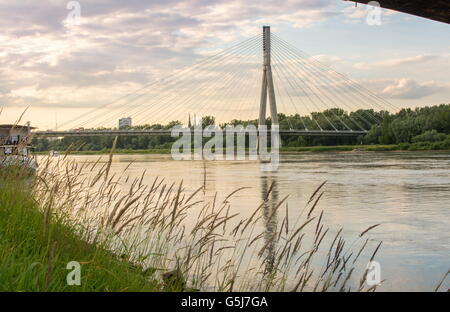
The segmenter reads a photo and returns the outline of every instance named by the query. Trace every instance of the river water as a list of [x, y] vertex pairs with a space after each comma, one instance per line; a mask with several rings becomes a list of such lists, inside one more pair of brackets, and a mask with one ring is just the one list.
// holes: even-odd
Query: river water
[[[336, 231], [342, 226], [344, 237], [351, 241], [372, 224], [382, 224], [369, 233], [372, 241], [384, 241], [376, 259], [381, 265], [381, 277], [384, 281], [378, 290], [393, 291], [432, 291], [450, 267], [450, 152], [350, 152], [346, 153], [321, 153], [283, 154], [278, 172], [262, 172], [258, 162], [246, 161], [173, 161], [170, 155], [115, 155], [110, 171], [120, 174], [132, 162], [126, 173], [133, 177], [140, 177], [143, 171], [147, 170], [146, 183], [151, 184], [155, 176], [163, 177], [169, 183], [182, 181], [187, 191], [191, 192], [203, 185], [206, 171], [206, 197], [213, 197], [216, 192], [223, 197], [240, 187], [250, 187], [235, 195], [232, 204], [233, 210], [248, 216], [258, 206], [271, 183], [275, 182], [275, 192], [280, 199], [287, 195], [289, 208], [293, 211], [290, 215], [294, 219], [318, 185], [327, 180], [319, 207], [324, 210], [324, 222]], [[96, 161], [99, 156], [70, 156], [78, 161]], [[444, 289], [450, 288], [450, 277], [443, 284]]]

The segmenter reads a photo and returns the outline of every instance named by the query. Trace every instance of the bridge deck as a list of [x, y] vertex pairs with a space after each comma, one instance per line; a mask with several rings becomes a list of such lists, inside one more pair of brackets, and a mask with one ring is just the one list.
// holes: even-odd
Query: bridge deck
[[[154, 130], [151, 129], [147, 130], [94, 130], [72, 131], [36, 131], [32, 134], [37, 137], [70, 137], [93, 136], [166, 136], [171, 136], [171, 130]], [[367, 134], [367, 131], [348, 131], [320, 130], [279, 130], [280, 135], [316, 136], [358, 136]]]

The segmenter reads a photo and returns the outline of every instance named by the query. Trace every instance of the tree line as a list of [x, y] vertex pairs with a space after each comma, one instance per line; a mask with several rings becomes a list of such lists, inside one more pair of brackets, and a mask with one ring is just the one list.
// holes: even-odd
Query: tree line
[[[443, 104], [435, 106], [403, 109], [396, 113], [391, 113], [387, 111], [359, 110], [350, 113], [338, 108], [329, 109], [322, 112], [316, 112], [308, 116], [278, 114], [280, 129], [310, 130], [354, 130], [369, 129], [367, 135], [355, 137], [318, 137], [282, 136], [282, 146], [290, 147], [317, 146], [349, 145], [364, 144], [368, 145], [375, 144], [397, 144], [403, 149], [450, 149], [450, 104]], [[102, 151], [111, 147], [113, 137], [68, 137], [52, 140], [40, 138], [34, 138], [33, 143], [37, 151], [59, 150], [63, 151], [71, 147], [75, 147], [83, 151]], [[121, 149], [135, 150], [156, 149], [168, 149], [176, 139], [169, 136], [120, 136], [116, 148]], [[181, 125], [180, 121], [173, 121], [167, 124], [149, 124], [130, 127], [129, 130], [154, 129], [170, 129], [176, 125]], [[234, 120], [218, 126], [223, 128], [228, 125], [241, 125], [246, 126], [251, 124], [257, 126], [259, 120]], [[214, 116], [204, 116], [201, 121], [203, 127], [216, 124]], [[265, 121], [269, 128], [271, 121], [270, 117]]]

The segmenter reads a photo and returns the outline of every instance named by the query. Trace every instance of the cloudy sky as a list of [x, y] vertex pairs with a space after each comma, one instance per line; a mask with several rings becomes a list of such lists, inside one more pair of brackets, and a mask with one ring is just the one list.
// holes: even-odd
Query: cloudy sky
[[31, 106], [23, 118], [42, 128], [55, 128], [55, 118], [61, 123], [91, 109], [102, 105], [204, 58], [257, 34], [262, 25], [270, 24], [273, 31], [288, 42], [354, 79], [399, 107], [410, 107], [450, 103], [450, 25], [382, 9], [381, 25], [369, 25], [367, 21], [368, 7], [338, 0], [279, 0], [273, 1], [233, 0], [108, 0], [70, 1], [0, 0], [0, 108], [0, 122], [14, 122], [26, 106]]

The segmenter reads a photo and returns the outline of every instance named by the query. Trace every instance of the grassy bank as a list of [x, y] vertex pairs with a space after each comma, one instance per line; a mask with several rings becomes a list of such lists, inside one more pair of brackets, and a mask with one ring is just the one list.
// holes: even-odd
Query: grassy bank
[[[194, 290], [243, 291], [374, 291], [377, 287], [365, 283], [368, 270], [366, 263], [375, 259], [381, 245], [368, 236], [380, 225], [367, 224], [351, 242], [344, 240], [343, 231], [331, 228], [324, 224], [324, 211], [320, 206], [320, 200], [325, 191], [326, 182], [320, 184], [305, 203], [292, 208], [287, 205], [288, 195], [280, 199], [274, 195], [275, 183], [267, 185], [262, 201], [254, 204], [253, 210], [242, 215], [231, 208], [236, 193], [245, 193], [245, 186], [228, 194], [216, 194], [213, 202], [205, 199], [203, 186], [194, 191], [186, 192], [182, 181], [177, 185], [164, 183], [164, 179], [156, 178], [151, 185], [144, 184], [144, 175], [131, 180], [125, 173], [121, 175], [109, 174], [113, 153], [107, 163], [83, 163], [50, 157], [42, 161], [34, 178], [26, 178], [15, 170], [0, 169], [0, 291], [189, 291]], [[81, 286], [72, 286], [67, 284], [68, 264], [73, 261], [81, 263]], [[297, 217], [292, 218], [293, 209], [302, 209]]]
[[313, 153], [330, 152], [338, 152], [361, 151], [394, 151], [399, 150], [398, 145], [342, 145], [340, 146], [321, 146], [299, 147], [282, 147], [280, 152], [309, 152]]
[[[8, 170], [1, 167], [0, 179], [0, 291], [156, 291], [160, 289], [159, 284], [150, 276], [146, 276], [139, 266], [133, 265], [112, 254], [99, 243], [88, 243], [80, 238], [80, 233], [61, 216], [57, 216], [44, 207], [39, 207], [38, 203], [31, 197], [28, 188], [30, 178], [23, 178], [17, 170]], [[80, 262], [82, 280], [81, 285], [68, 285], [67, 276], [73, 269], [67, 270], [67, 264], [72, 261]]]
[[[272, 194], [274, 183], [269, 186], [261, 203], [255, 203], [253, 210], [242, 214], [231, 207], [235, 194], [245, 192], [246, 188], [237, 189], [229, 194], [217, 194], [213, 201], [206, 200], [202, 194], [203, 186], [192, 192], [186, 192], [183, 184], [165, 184], [163, 179], [156, 177], [150, 186], [143, 183], [144, 174], [132, 180], [125, 172], [121, 175], [109, 174], [114, 154], [110, 154], [110, 161], [105, 163], [92, 163], [49, 157], [41, 161], [34, 179], [23, 179], [13, 171], [1, 170], [0, 199], [0, 291], [188, 291], [192, 290], [245, 291], [376, 290], [363, 282], [367, 271], [365, 264], [358, 264], [359, 260], [366, 261], [375, 257], [381, 245], [369, 240], [367, 232], [377, 226], [361, 229], [361, 234], [350, 244], [345, 243], [341, 230], [336, 233], [323, 224], [323, 212], [318, 203], [323, 194], [324, 182], [317, 188], [296, 218], [288, 219], [291, 213], [286, 202], [288, 195], [279, 201]], [[81, 286], [67, 285], [68, 263], [75, 261], [81, 263]], [[261, 229], [261, 224], [274, 224], [271, 230]], [[326, 258], [328, 266], [316, 266]]]
[[[160, 149], [135, 149], [137, 150], [131, 149], [117, 149], [115, 150], [115, 154], [170, 154], [172, 149], [168, 149], [162, 148]], [[111, 150], [107, 149], [102, 149], [104, 150], [90, 151], [71, 151], [70, 154], [75, 155], [90, 155], [109, 154]], [[35, 152], [35, 154], [40, 155], [48, 155], [49, 153], [48, 151], [44, 151], [42, 152]], [[64, 152], [66, 151], [58, 151], [62, 154], [66, 153]]]
[[300, 147], [282, 147], [280, 152], [311, 152], [315, 153], [324, 152], [339, 152], [360, 151], [375, 152], [398, 151], [446, 151], [450, 150], [446, 145], [443, 145], [438, 142], [418, 142], [416, 143], [407, 143], [384, 145], [351, 145], [329, 146], [322, 146]]
[[[308, 152], [312, 153], [331, 152], [339, 152], [360, 151], [375, 152], [398, 151], [432, 151], [436, 150], [443, 151], [450, 150], [447, 148], [442, 148], [439, 144], [424, 142], [419, 143], [413, 143], [411, 144], [407, 143], [387, 145], [349, 145], [327, 146], [316, 146], [294, 147], [281, 147], [280, 151], [283, 153], [299, 153]], [[140, 149], [136, 150], [130, 149], [117, 149], [115, 154], [170, 154], [172, 149]], [[109, 150], [104, 149], [99, 151], [72, 151], [71, 154], [78, 155], [91, 155], [108, 154]], [[38, 155], [47, 155], [49, 152], [37, 152]]]

